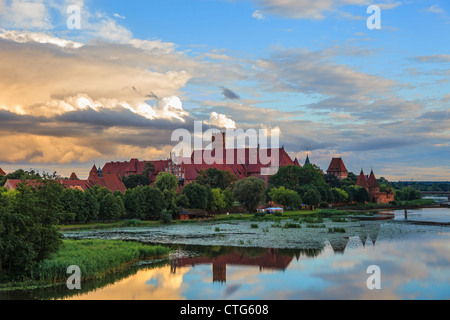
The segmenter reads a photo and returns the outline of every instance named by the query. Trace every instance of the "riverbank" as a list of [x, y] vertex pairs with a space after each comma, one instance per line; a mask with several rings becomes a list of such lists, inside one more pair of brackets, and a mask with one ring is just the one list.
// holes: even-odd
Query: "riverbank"
[[58, 252], [50, 259], [44, 261], [39, 264], [34, 271], [29, 281], [0, 284], [0, 291], [27, 290], [43, 287], [48, 287], [66, 282], [68, 277], [67, 268], [72, 265], [80, 267], [82, 281], [96, 279], [100, 279], [124, 269], [134, 263], [139, 261], [162, 257], [168, 254], [170, 249], [166, 247], [150, 245], [134, 242], [115, 240], [73, 240], [65, 239]]

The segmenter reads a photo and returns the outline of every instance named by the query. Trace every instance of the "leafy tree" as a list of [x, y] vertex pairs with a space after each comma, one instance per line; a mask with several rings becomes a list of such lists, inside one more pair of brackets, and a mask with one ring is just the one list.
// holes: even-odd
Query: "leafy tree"
[[161, 190], [147, 186], [143, 187], [138, 187], [134, 189], [130, 189], [126, 191], [124, 204], [129, 217], [135, 219], [147, 220], [152, 219], [159, 219], [161, 213], [167, 206], [164, 196], [163, 192]]
[[173, 217], [172, 213], [167, 210], [163, 210], [161, 213], [160, 218], [160, 222], [164, 224], [170, 224], [172, 222], [173, 218]]
[[215, 188], [217, 189], [212, 189], [211, 193], [212, 195], [212, 199], [211, 210], [214, 211], [219, 211], [225, 208], [226, 206], [226, 204], [224, 196], [222, 190], [219, 188]]
[[366, 188], [360, 187], [356, 187], [356, 191], [354, 199], [356, 202], [361, 203], [369, 202], [370, 201], [370, 197], [369, 193]]
[[150, 183], [148, 176], [142, 175], [132, 175], [128, 177], [123, 177], [122, 180], [126, 188], [129, 189], [135, 188], [138, 186], [148, 186]]
[[197, 183], [193, 183], [184, 187], [182, 193], [184, 195], [188, 198], [189, 204], [189, 208], [192, 209], [199, 209], [206, 210], [208, 207], [209, 194], [207, 188]]
[[341, 188], [343, 186], [355, 186], [357, 182], [358, 176], [353, 173], [354, 172], [349, 172], [348, 175], [348, 177], [342, 180]]
[[334, 188], [331, 190], [333, 194], [333, 198], [335, 203], [343, 203], [348, 202], [349, 198], [349, 197], [348, 193], [343, 190], [339, 188]]
[[177, 194], [176, 201], [176, 205], [181, 208], [189, 208], [189, 200], [185, 194]]
[[40, 180], [42, 179], [41, 175], [37, 172], [33, 170], [26, 171], [22, 169], [20, 169], [8, 174], [5, 176], [0, 178], [0, 186], [4, 186], [6, 182], [8, 179], [17, 180]]
[[327, 184], [332, 188], [340, 188], [342, 184], [340, 180], [333, 174], [328, 174], [324, 176], [324, 178]]
[[317, 166], [312, 164], [308, 164], [301, 168], [300, 173], [299, 179], [300, 183], [299, 184], [300, 186], [307, 185], [323, 185], [325, 182], [324, 177], [322, 173], [322, 170]]
[[321, 202], [321, 198], [319, 192], [314, 188], [309, 188], [304, 194], [302, 198], [304, 203], [311, 206], [316, 206]]
[[265, 200], [265, 183], [261, 180], [254, 177], [251, 177], [244, 180], [237, 181], [234, 185], [233, 194], [235, 199], [244, 205], [247, 210], [251, 213], [255, 212], [259, 204]]
[[223, 191], [223, 195], [225, 203], [225, 209], [227, 209], [228, 210], [233, 208], [234, 202], [234, 198], [233, 193], [230, 188], [228, 188]]
[[64, 188], [61, 183], [53, 181], [44, 180], [43, 183], [38, 185], [35, 192], [37, 200], [36, 203], [37, 211], [34, 211], [35, 215], [33, 217], [35, 225], [39, 231], [38, 239], [36, 244], [38, 256], [38, 260], [41, 261], [49, 257], [52, 253], [56, 252], [62, 242], [60, 233], [57, 226], [63, 213], [63, 208], [61, 203], [61, 199]]
[[176, 192], [177, 190], [178, 184], [178, 180], [176, 176], [166, 172], [163, 172], [159, 173], [155, 181], [154, 186], [163, 192], [165, 191], [163, 190], [168, 190]]
[[294, 190], [296, 188], [300, 185], [300, 179], [302, 168], [295, 166], [284, 166], [279, 168], [278, 172], [274, 175], [270, 177], [269, 182], [271, 186], [276, 187], [284, 187], [288, 189]]
[[201, 170], [199, 174], [196, 179], [196, 182], [204, 186], [209, 186], [214, 189], [219, 188], [222, 190], [232, 187], [230, 186], [238, 179], [235, 175], [228, 171], [223, 171], [215, 168], [211, 168], [207, 170]]
[[96, 198], [93, 194], [89, 192], [85, 192], [84, 196], [84, 200], [85, 218], [86, 223], [93, 221], [97, 219], [98, 219], [99, 214], [100, 206]]
[[302, 204], [302, 200], [298, 194], [298, 193], [292, 190], [286, 189], [284, 187], [280, 187], [278, 188], [273, 188], [269, 193], [270, 196], [272, 200], [276, 203], [281, 205], [286, 209], [289, 207], [295, 208]]

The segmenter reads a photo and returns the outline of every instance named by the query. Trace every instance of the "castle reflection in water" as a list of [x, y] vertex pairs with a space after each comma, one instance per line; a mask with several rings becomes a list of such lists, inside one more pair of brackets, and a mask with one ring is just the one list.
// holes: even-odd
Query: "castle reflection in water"
[[[189, 267], [194, 267], [197, 265], [212, 265], [212, 278], [214, 283], [225, 283], [227, 280], [227, 266], [244, 266], [259, 267], [260, 271], [268, 270], [285, 271], [295, 257], [298, 261], [303, 256], [311, 258], [317, 257], [324, 252], [327, 241], [335, 254], [344, 254], [350, 239], [349, 237], [344, 237], [337, 235], [330, 235], [326, 240], [321, 242], [317, 241], [314, 245], [311, 243], [312, 248], [298, 249], [264, 249], [258, 248], [224, 247], [202, 247], [201, 254], [197, 256], [177, 257], [171, 259], [171, 273], [176, 274], [178, 268]], [[379, 225], [366, 232], [362, 232], [357, 235], [361, 243], [365, 248], [368, 239], [375, 247], [380, 229]], [[183, 251], [182, 245], [179, 250]]]

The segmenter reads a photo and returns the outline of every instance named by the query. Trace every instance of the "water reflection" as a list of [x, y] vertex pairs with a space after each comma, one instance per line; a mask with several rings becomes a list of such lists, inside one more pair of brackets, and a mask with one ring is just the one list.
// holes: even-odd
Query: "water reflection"
[[[0, 299], [48, 299], [155, 300], [162, 299], [166, 300], [231, 299], [237, 300], [268, 299], [450, 299], [450, 232], [448, 227], [418, 226], [400, 221], [386, 222], [359, 222], [346, 224], [347, 233], [328, 233], [328, 229], [272, 230], [268, 233], [259, 232], [260, 241], [266, 241], [279, 237], [277, 245], [286, 239], [286, 247], [273, 248], [245, 247], [221, 245], [207, 246], [181, 244], [171, 245], [173, 252], [170, 259], [144, 265], [135, 266], [111, 277], [98, 281], [83, 283], [81, 292], [70, 292], [64, 287], [21, 293], [0, 294]], [[382, 272], [382, 290], [369, 291], [366, 286], [369, 265], [379, 265]], [[294, 244], [299, 246], [294, 249], [289, 248]], [[306, 239], [305, 233], [311, 238]]]

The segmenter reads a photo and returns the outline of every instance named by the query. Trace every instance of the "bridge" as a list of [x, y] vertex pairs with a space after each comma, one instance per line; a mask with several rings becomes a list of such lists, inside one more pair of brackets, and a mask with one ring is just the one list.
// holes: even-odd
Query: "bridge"
[[447, 197], [450, 202], [450, 191], [421, 191], [421, 194], [424, 195], [428, 195], [443, 196], [447, 196]]

